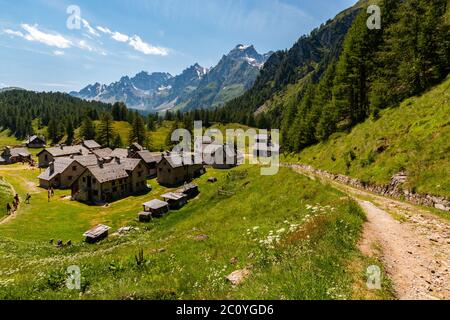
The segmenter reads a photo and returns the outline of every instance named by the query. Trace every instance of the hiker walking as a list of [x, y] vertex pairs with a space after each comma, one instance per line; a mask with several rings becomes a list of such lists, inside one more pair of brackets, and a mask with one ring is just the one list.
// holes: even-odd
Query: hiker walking
[[11, 203], [7, 203], [6, 207], [7, 211], [7, 215], [10, 215], [11, 213], [12, 208], [10, 204]]
[[51, 196], [51, 190], [49, 187], [48, 192], [48, 202], [50, 202]]
[[26, 204], [30, 204], [31, 195], [28, 193], [27, 192], [26, 199]]
[[19, 196], [17, 193], [14, 198], [14, 199], [17, 204], [17, 206], [20, 202]]
[[51, 185], [50, 189], [51, 191], [51, 195], [53, 198], [54, 194], [54, 189]]

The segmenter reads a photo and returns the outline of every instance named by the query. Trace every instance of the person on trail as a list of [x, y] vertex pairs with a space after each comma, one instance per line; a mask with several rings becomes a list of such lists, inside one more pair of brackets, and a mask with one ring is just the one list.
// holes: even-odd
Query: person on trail
[[50, 202], [51, 196], [51, 190], [49, 187], [48, 192], [48, 202]]
[[10, 204], [11, 203], [7, 203], [6, 207], [7, 211], [7, 215], [10, 215], [11, 213], [12, 208]]
[[28, 193], [27, 192], [26, 199], [26, 203], [29, 204], [30, 204], [31, 195]]
[[17, 193], [14, 198], [15, 201], [18, 205], [20, 202], [19, 196]]
[[54, 188], [52, 187], [50, 188], [51, 192], [51, 195], [53, 198], [54, 194]]

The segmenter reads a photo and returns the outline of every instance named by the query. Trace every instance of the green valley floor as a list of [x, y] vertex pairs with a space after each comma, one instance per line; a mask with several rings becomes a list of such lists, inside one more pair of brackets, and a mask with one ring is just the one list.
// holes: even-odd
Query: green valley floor
[[[156, 198], [167, 190], [157, 185], [155, 180], [148, 181], [154, 188], [148, 194], [129, 198], [116, 202], [107, 207], [94, 207], [70, 201], [70, 191], [57, 191], [55, 197], [48, 203], [46, 191], [36, 187], [39, 170], [18, 165], [0, 168], [0, 174], [22, 198], [27, 192], [32, 195], [31, 204], [21, 204], [16, 215], [0, 219], [0, 299], [389, 299], [394, 297], [388, 276], [383, 277], [382, 290], [368, 291], [366, 284], [366, 268], [371, 265], [382, 265], [377, 256], [365, 257], [358, 248], [365, 220], [364, 213], [354, 200], [327, 184], [322, 184], [283, 167], [277, 176], [261, 176], [258, 166], [242, 166], [233, 170], [219, 171], [209, 169], [206, 175], [195, 181], [200, 185], [201, 194], [182, 209], [147, 224], [139, 224], [136, 218], [143, 202]], [[89, 245], [83, 242], [83, 232], [100, 223], [112, 227], [109, 238], [96, 245]], [[69, 290], [66, 286], [67, 268], [73, 264], [81, 268], [81, 290]], [[240, 285], [234, 285], [225, 279], [235, 270], [246, 276]], [[72, 242], [72, 246], [58, 248], [48, 242], [52, 239]], [[115, 235], [118, 229], [125, 226], [132, 227], [131, 231]], [[206, 181], [210, 177], [218, 177], [218, 183], [212, 185]]]

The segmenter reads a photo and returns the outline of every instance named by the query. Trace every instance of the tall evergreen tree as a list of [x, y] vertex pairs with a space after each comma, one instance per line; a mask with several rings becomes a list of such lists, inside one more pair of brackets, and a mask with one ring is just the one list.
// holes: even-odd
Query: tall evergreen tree
[[109, 113], [104, 113], [101, 118], [101, 121], [98, 128], [97, 138], [99, 143], [104, 146], [109, 147], [111, 146], [113, 138], [115, 134], [113, 126], [113, 118], [111, 114]]
[[129, 144], [134, 143], [136, 142], [144, 146], [147, 144], [147, 134], [144, 120], [143, 119], [138, 113], [134, 113], [134, 118], [132, 123], [132, 127], [129, 134]]
[[95, 126], [91, 118], [89, 117], [85, 117], [82, 122], [82, 124], [80, 130], [80, 135], [82, 139], [86, 140], [90, 140], [95, 139], [96, 135], [96, 131]]

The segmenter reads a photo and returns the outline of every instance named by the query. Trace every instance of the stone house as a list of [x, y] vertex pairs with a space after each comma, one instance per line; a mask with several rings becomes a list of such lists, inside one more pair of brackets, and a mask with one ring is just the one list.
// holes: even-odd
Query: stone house
[[162, 157], [163, 156], [159, 153], [151, 153], [150, 151], [146, 150], [141, 150], [143, 151], [138, 151], [131, 155], [130, 156], [131, 158], [140, 159], [144, 161], [146, 163], [147, 167], [147, 177], [148, 179], [155, 178], [157, 175], [157, 166], [160, 161], [161, 161]]
[[170, 154], [162, 157], [161, 161], [157, 164], [157, 177], [158, 183], [164, 186], [178, 186], [182, 185], [186, 182], [189, 182], [193, 179], [200, 176], [206, 172], [202, 163], [195, 163], [194, 155], [186, 155]]
[[83, 173], [87, 166], [97, 165], [98, 161], [96, 155], [88, 155], [86, 156], [76, 156], [56, 158], [54, 162], [50, 163], [49, 167], [38, 177], [39, 181], [39, 186], [46, 189], [50, 187], [61, 189], [68, 189], [77, 178]]
[[116, 159], [110, 163], [100, 163], [94, 166], [88, 166], [84, 171], [72, 185], [72, 198], [78, 201], [90, 203], [102, 203], [114, 201], [132, 194], [143, 192], [147, 190], [147, 184], [145, 172], [145, 164], [142, 160], [136, 159]]
[[82, 145], [68, 146], [64, 146], [62, 145], [57, 147], [47, 148], [43, 150], [37, 154], [38, 159], [40, 168], [47, 168], [50, 164], [50, 163], [54, 162], [56, 158], [65, 157], [76, 156], [89, 155], [89, 150]]
[[25, 145], [29, 148], [45, 148], [46, 144], [46, 140], [45, 137], [41, 137], [36, 135], [34, 135], [30, 137], [25, 141]]
[[26, 148], [18, 147], [20, 148], [12, 148], [7, 146], [3, 151], [0, 156], [0, 165], [4, 165], [17, 163], [22, 162], [30, 162], [32, 161], [32, 157], [31, 155]]

